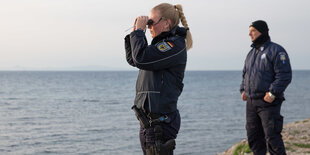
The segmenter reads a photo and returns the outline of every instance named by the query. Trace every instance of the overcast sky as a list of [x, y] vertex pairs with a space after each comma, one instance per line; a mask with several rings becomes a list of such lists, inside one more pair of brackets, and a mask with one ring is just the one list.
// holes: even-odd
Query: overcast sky
[[[0, 0], [0, 70], [86, 70], [90, 69], [107, 70], [132, 70], [136, 69], [128, 65], [125, 59], [124, 38], [131, 31], [125, 32], [125, 30], [132, 26], [135, 16], [148, 15], [152, 7], [162, 2], [168, 2], [174, 4], [182, 4], [193, 38], [193, 47], [188, 53], [187, 70], [241, 70], [247, 53], [250, 49], [251, 42], [247, 31], [252, 21], [260, 19], [266, 20], [269, 26], [271, 39], [285, 48], [290, 56], [292, 69], [310, 69], [310, 54], [309, 50], [310, 22], [309, 0], [192, 0], [155, 1], [137, 0], [124, 1], [113, 0]], [[146, 31], [150, 43], [149, 31]]]

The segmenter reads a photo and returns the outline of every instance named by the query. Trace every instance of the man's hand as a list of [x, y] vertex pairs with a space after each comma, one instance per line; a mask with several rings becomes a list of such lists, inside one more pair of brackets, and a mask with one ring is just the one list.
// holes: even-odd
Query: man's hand
[[241, 99], [244, 101], [248, 100], [247, 99], [247, 98], [244, 91], [243, 91], [241, 95]]
[[275, 99], [275, 98], [270, 96], [269, 93], [270, 92], [266, 92], [265, 96], [264, 97], [264, 101], [269, 102], [267, 103], [272, 103]]
[[132, 30], [133, 31], [135, 31], [136, 30], [136, 26], [137, 18], [136, 18], [133, 25]]
[[140, 16], [136, 18], [134, 23], [134, 27], [133, 30], [138, 30], [140, 28], [144, 31], [146, 27], [148, 19], [148, 16]]

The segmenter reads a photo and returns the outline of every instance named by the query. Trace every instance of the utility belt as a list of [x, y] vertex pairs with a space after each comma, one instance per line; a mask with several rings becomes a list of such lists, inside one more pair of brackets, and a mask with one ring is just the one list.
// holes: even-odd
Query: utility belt
[[154, 125], [162, 123], [169, 123], [171, 122], [171, 118], [166, 115], [153, 114], [151, 113], [147, 114], [142, 110], [136, 107], [136, 105], [135, 105], [130, 108], [134, 111], [136, 116], [140, 123], [143, 128], [148, 128]]

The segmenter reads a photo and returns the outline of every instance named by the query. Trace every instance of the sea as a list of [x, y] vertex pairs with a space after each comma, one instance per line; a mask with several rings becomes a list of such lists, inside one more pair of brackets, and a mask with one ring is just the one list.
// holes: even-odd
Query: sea
[[[0, 155], [133, 155], [142, 155], [139, 139], [139, 123], [131, 109], [135, 95], [135, 84], [138, 72], [134, 71], [0, 71]], [[245, 121], [245, 103], [241, 100], [239, 89], [241, 78], [241, 71], [186, 71], [184, 81], [184, 89], [178, 101], [178, 107], [181, 117], [181, 127], [176, 141], [177, 145], [175, 151], [175, 155], [212, 155], [223, 152], [234, 144], [246, 138]], [[293, 71], [293, 79], [285, 93], [286, 99], [283, 103], [281, 113], [284, 117], [284, 124], [308, 118], [310, 117], [310, 71], [306, 70]]]

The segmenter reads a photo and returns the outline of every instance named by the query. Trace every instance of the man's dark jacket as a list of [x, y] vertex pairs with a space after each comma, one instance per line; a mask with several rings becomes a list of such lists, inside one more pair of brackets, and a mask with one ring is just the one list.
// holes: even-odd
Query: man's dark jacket
[[[164, 32], [157, 36], [153, 39], [151, 45], [148, 45], [145, 34], [142, 30], [137, 30], [126, 36], [125, 41], [126, 59], [129, 64], [140, 69], [136, 84], [136, 95], [134, 103], [137, 107], [147, 112], [158, 114], [167, 114], [177, 110], [177, 101], [182, 91], [184, 74], [187, 59], [186, 44], [185, 46], [186, 29], [179, 27], [175, 27], [169, 32]], [[149, 105], [144, 105], [146, 103]]]
[[252, 44], [252, 49], [248, 54], [246, 58], [244, 67], [243, 72], [243, 77], [242, 82], [240, 88], [240, 92], [245, 91], [246, 96], [255, 99], [263, 98], [266, 92], [270, 92], [269, 91], [277, 97], [282, 97], [285, 90], [291, 81], [292, 75], [291, 67], [289, 58], [284, 48], [279, 45], [268, 40], [268, 41], [264, 43], [261, 47], [257, 49]]

